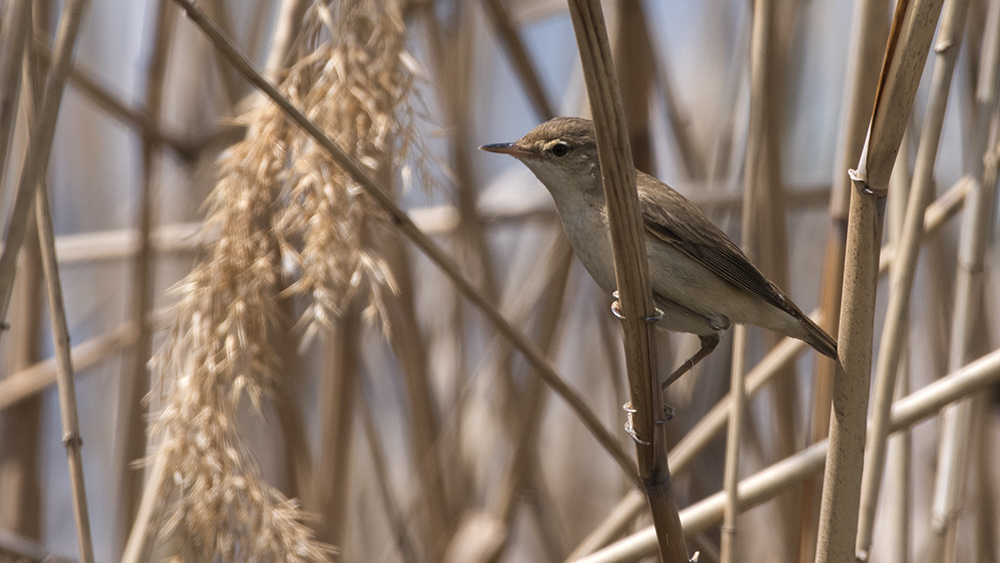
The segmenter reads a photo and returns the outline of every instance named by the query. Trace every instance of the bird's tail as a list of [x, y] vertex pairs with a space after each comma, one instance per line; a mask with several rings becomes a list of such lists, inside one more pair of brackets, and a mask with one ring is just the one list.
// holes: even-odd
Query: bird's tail
[[798, 319], [804, 332], [796, 336], [808, 344], [820, 353], [835, 360], [838, 360], [837, 343], [831, 336], [808, 317], [802, 314]]

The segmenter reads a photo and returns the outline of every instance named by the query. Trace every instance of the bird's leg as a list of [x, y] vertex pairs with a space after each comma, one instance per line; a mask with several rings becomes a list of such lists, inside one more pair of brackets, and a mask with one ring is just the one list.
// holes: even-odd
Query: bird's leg
[[[661, 390], [665, 390], [680, 377], [689, 371], [698, 363], [712, 352], [718, 345], [720, 338], [716, 332], [706, 336], [699, 336], [701, 343], [701, 348], [670, 375], [661, 385]], [[726, 330], [730, 325], [730, 321], [727, 317], [720, 315], [707, 317], [697, 313], [692, 310], [659, 295], [653, 294], [656, 301], [678, 311], [683, 314], [700, 321], [715, 330]], [[612, 313], [620, 319], [624, 320], [620, 307], [618, 291], [614, 291], [612, 296], [615, 300], [612, 305]], [[657, 308], [657, 317], [646, 318], [646, 322], [656, 322], [663, 318], [663, 312]], [[627, 412], [630, 406], [626, 403], [625, 407]]]
[[[661, 392], [666, 390], [673, 382], [689, 371], [716, 348], [721, 338], [716, 332], [706, 336], [699, 336], [701, 343], [701, 348], [670, 375], [661, 385]], [[715, 330], [724, 330], [729, 327], [730, 321], [727, 317], [720, 315], [706, 317], [661, 296], [654, 294], [656, 301], [704, 323]], [[626, 430], [636, 442], [645, 445], [647, 444], [639, 439], [634, 432], [632, 416], [635, 411], [630, 402], [622, 405], [627, 414]], [[619, 294], [617, 290], [613, 294], [614, 301], [611, 308], [614, 315], [620, 319], [624, 320], [619, 299]], [[665, 417], [656, 421], [663, 424], [673, 418], [674, 408], [665, 404]], [[662, 319], [665, 313], [657, 307], [655, 316], [644, 319], [648, 322], [656, 322]]]
[[718, 345], [720, 338], [718, 334], [713, 334], [705, 336], [699, 336], [701, 343], [701, 347], [694, 355], [689, 358], [679, 367], [662, 383], [661, 390], [665, 391], [668, 387], [680, 377], [692, 369], [698, 363], [710, 354]]

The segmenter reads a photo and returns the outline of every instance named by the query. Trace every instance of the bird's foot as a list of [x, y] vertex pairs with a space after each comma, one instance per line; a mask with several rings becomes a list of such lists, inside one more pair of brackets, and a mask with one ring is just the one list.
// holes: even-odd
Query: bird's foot
[[626, 432], [632, 439], [635, 443], [647, 446], [651, 445], [651, 442], [648, 442], [639, 438], [634, 427], [633, 416], [637, 411], [632, 407], [631, 402], [627, 402], [621, 407], [625, 410], [627, 419], [624, 427]]
[[[626, 402], [622, 408], [626, 413], [627, 419], [624, 427], [629, 436], [637, 443], [647, 446], [652, 444], [639, 438], [635, 430], [633, 416], [637, 411], [632, 407], [631, 402]], [[654, 424], [664, 424], [673, 419], [675, 413], [675, 409], [668, 405], [664, 405], [664, 416], [656, 420]]]
[[664, 416], [663, 419], [656, 421], [659, 423], [665, 423], [671, 421], [674, 417], [676, 413], [676, 409], [674, 407], [665, 404], [663, 408], [664, 412]]
[[[616, 290], [612, 295], [614, 299], [611, 308], [614, 315], [620, 320], [624, 321], [625, 317], [621, 310], [621, 304], [619, 298], [619, 292]], [[647, 322], [657, 322], [663, 319], [664, 313], [661, 309], [655, 307], [655, 315], [643, 319]]]

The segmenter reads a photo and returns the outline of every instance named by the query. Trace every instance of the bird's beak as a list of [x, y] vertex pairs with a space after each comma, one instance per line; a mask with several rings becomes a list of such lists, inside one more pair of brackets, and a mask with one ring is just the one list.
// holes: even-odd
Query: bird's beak
[[499, 143], [495, 144], [490, 144], [479, 147], [479, 149], [488, 152], [511, 155], [516, 158], [524, 158], [534, 156], [534, 153], [521, 147], [515, 143]]

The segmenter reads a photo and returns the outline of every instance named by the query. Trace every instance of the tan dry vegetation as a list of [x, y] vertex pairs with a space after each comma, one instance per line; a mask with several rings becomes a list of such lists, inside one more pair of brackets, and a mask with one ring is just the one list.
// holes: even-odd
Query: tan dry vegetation
[[[583, 73], [566, 3], [489, 0], [280, 0], [252, 2], [157, 0], [111, 24], [112, 2], [0, 2], [0, 175], [5, 226], [0, 282], [9, 329], [0, 340], [0, 561], [39, 561], [53, 553], [88, 561], [636, 561], [653, 556], [675, 508], [663, 499], [648, 503], [636, 477], [662, 471], [662, 450], [637, 465], [620, 405], [629, 399], [620, 325], [590, 279], [573, 261], [542, 188], [513, 162], [473, 153], [477, 144], [512, 140], [552, 114], [587, 115], [586, 91], [618, 78], [629, 142], [635, 165], [671, 183], [701, 206], [805, 309], [815, 305], [825, 327], [841, 327], [842, 366], [813, 359], [802, 342], [776, 340], [754, 329], [724, 345], [664, 395], [676, 413], [663, 432], [686, 548], [704, 561], [853, 561], [856, 552], [880, 561], [997, 561], [997, 421], [992, 391], [1000, 374], [995, 234], [1000, 133], [1000, 0], [921, 0], [891, 33], [887, 2], [803, 3], [786, 0], [699, 3], [699, 7], [623, 0], [603, 4], [618, 74], [585, 51]], [[697, 347], [690, 336], [656, 335], [661, 377]], [[590, 2], [572, 1], [577, 30], [594, 30]], [[241, 52], [267, 71], [277, 87], [261, 95], [261, 75], [238, 64]], [[875, 104], [876, 120], [865, 161], [860, 155]], [[747, 392], [727, 395], [733, 374]], [[868, 460], [856, 453], [867, 432]]]

